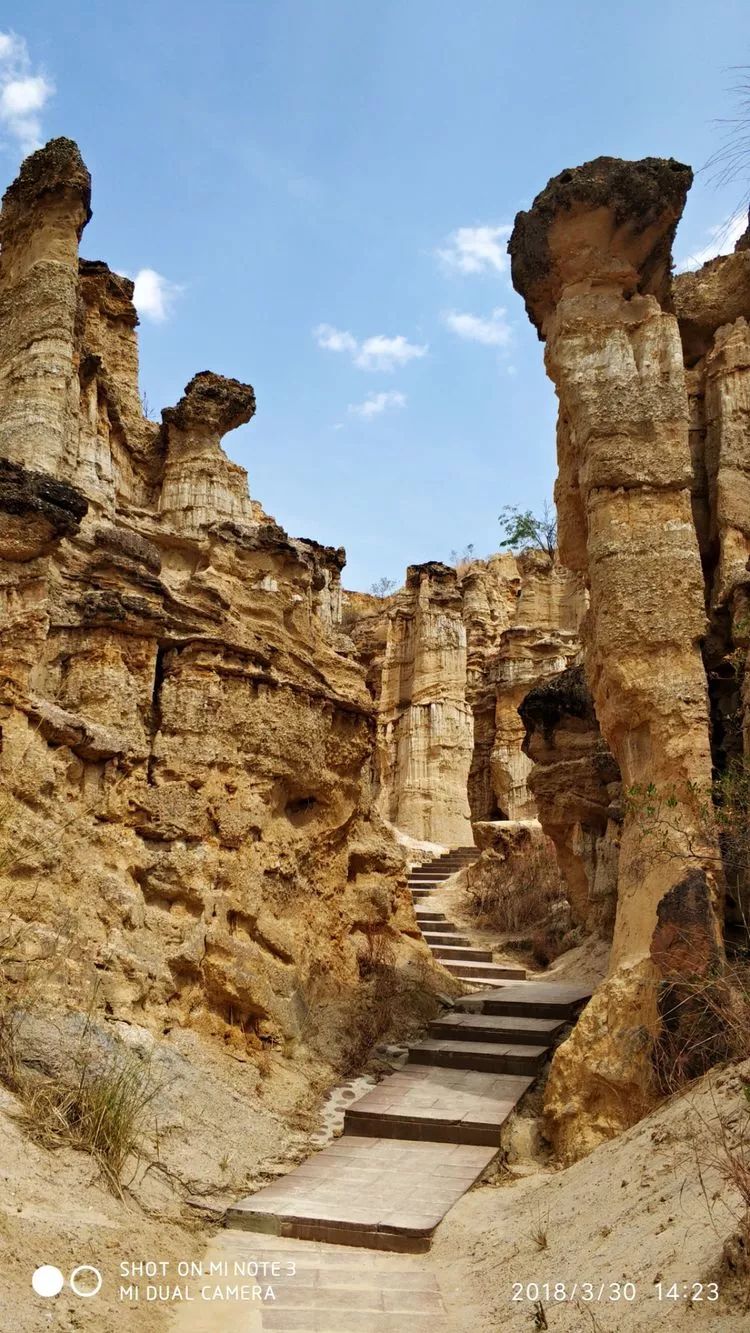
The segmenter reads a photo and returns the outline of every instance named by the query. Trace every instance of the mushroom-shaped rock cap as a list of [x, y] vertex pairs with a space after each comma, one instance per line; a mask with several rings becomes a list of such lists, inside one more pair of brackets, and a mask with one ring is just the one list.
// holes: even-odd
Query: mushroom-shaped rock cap
[[82, 207], [82, 217], [78, 231], [79, 236], [91, 216], [91, 178], [75, 142], [69, 138], [59, 137], [49, 141], [46, 145], [24, 159], [18, 175], [5, 192], [2, 202], [3, 206], [2, 220], [6, 225], [43, 204], [45, 197], [67, 191], [78, 196]]
[[616, 281], [628, 295], [636, 291], [665, 297], [671, 272], [671, 246], [693, 177], [691, 168], [672, 159], [648, 158], [632, 162], [610, 157], [601, 157], [554, 177], [534, 201], [530, 211], [518, 213], [508, 247], [514, 288], [523, 296], [530, 319], [542, 337], [545, 318], [554, 309], [565, 286], [590, 281]]
[[255, 413], [256, 402], [253, 388], [235, 379], [224, 377], [209, 371], [203, 371], [195, 375], [187, 385], [183, 396], [176, 406], [162, 410], [162, 417], [164, 424], [183, 430], [200, 430], [220, 436], [249, 421]]
[[421, 564], [411, 565], [407, 567], [405, 585], [408, 589], [418, 588], [425, 578], [436, 584], [456, 585], [457, 581], [457, 573], [455, 568], [438, 561], [429, 561]]

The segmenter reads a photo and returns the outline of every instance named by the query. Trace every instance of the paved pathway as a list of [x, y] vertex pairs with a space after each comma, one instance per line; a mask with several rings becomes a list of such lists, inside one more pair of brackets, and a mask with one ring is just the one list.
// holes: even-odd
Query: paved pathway
[[[590, 994], [589, 987], [526, 981], [524, 970], [495, 964], [489, 951], [474, 950], [458, 935], [455, 925], [430, 907], [429, 894], [476, 853], [463, 848], [411, 873], [417, 918], [433, 953], [456, 975], [484, 987], [460, 999], [430, 1025], [425, 1038], [407, 1047], [406, 1062], [374, 1087], [365, 1079], [353, 1081], [333, 1100], [320, 1141], [327, 1146], [282, 1178], [239, 1202], [227, 1212], [227, 1229], [216, 1236], [203, 1264], [213, 1266], [218, 1286], [244, 1281], [236, 1273], [251, 1273], [249, 1298], [187, 1305], [175, 1315], [174, 1333], [407, 1333], [455, 1333], [432, 1271], [419, 1256], [429, 1248], [433, 1232], [446, 1212], [485, 1170], [499, 1150], [501, 1127], [538, 1072], [553, 1042]], [[343, 1135], [331, 1143], [330, 1138], [343, 1111]]]
[[[459, 999], [454, 1008], [431, 1024], [425, 1038], [408, 1046], [406, 1063], [346, 1107], [342, 1137], [283, 1178], [236, 1203], [227, 1213], [227, 1224], [260, 1233], [381, 1250], [418, 1253], [428, 1250], [433, 1232], [445, 1213], [484, 1171], [500, 1147], [501, 1128], [542, 1067], [554, 1039], [589, 993], [587, 988], [527, 982], [523, 969], [495, 965], [488, 950], [486, 959], [452, 962], [453, 970], [473, 965], [487, 970], [486, 989]], [[415, 871], [420, 887], [414, 889], [423, 932], [425, 923], [424, 896], [433, 890], [421, 886], [443, 881], [475, 854], [472, 849], [461, 849]], [[441, 917], [441, 932], [425, 931], [425, 939], [437, 933], [452, 935], [454, 928]], [[465, 954], [483, 954], [466, 946], [456, 946]]]
[[246, 1301], [192, 1302], [176, 1311], [171, 1333], [456, 1333], [455, 1323], [449, 1320], [434, 1272], [427, 1268], [427, 1261], [419, 1256], [387, 1253], [230, 1230], [220, 1233], [204, 1258], [204, 1266], [211, 1264], [226, 1270], [228, 1276], [211, 1279], [224, 1288], [244, 1279], [232, 1275], [236, 1267], [266, 1274], [257, 1279], [262, 1293]]

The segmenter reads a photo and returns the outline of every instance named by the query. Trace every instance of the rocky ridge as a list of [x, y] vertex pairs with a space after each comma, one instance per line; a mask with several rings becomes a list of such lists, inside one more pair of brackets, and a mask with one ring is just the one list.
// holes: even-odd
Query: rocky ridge
[[49, 954], [48, 983], [68, 1003], [161, 1032], [186, 1026], [246, 1056], [315, 1048], [321, 1058], [344, 1064], [371, 1025], [361, 963], [379, 933], [397, 960], [401, 985], [430, 983], [431, 957], [420, 942], [405, 886], [405, 856], [373, 807], [375, 714], [362, 672], [338, 630], [344, 551], [289, 537], [248, 494], [246, 473], [221, 448], [222, 435], [252, 418], [256, 400], [251, 386], [204, 370], [190, 380], [180, 401], [155, 423], [141, 411], [133, 284], [98, 261], [78, 259], [78, 242], [90, 214], [90, 178], [74, 142], [58, 138], [28, 158], [2, 200], [0, 268], [0, 692], [3, 896], [29, 955]]

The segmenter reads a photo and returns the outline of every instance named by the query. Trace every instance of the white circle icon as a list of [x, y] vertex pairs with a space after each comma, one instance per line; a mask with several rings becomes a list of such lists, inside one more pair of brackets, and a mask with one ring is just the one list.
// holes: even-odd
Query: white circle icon
[[31, 1280], [33, 1289], [38, 1296], [49, 1298], [57, 1296], [64, 1286], [64, 1275], [55, 1265], [42, 1265], [35, 1270]]
[[[77, 1297], [89, 1298], [97, 1295], [102, 1286], [102, 1276], [99, 1270], [90, 1264], [84, 1264], [77, 1267], [71, 1272], [69, 1281], [71, 1289]], [[79, 1280], [84, 1273], [93, 1276], [83, 1280], [83, 1284], [79, 1286]]]

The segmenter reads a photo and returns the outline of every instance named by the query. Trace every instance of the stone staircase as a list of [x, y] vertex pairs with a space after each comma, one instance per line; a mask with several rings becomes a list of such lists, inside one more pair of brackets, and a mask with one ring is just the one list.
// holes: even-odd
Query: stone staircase
[[430, 907], [430, 896], [436, 893], [449, 878], [477, 858], [480, 854], [477, 849], [465, 847], [451, 851], [410, 871], [408, 882], [421, 931], [435, 958], [452, 974], [468, 984], [493, 984], [505, 980], [522, 980], [526, 975], [524, 969], [514, 966], [506, 966], [494, 963], [492, 951], [471, 946], [470, 941], [458, 933], [456, 926], [441, 913]]
[[[489, 970], [479, 976], [486, 989], [462, 997], [430, 1024], [425, 1038], [408, 1046], [405, 1062], [346, 1109], [342, 1136], [277, 1182], [238, 1202], [226, 1214], [227, 1225], [284, 1237], [420, 1254], [429, 1248], [433, 1232], [447, 1211], [484, 1171], [498, 1151], [502, 1126], [543, 1066], [553, 1042], [590, 996], [590, 987], [526, 981], [522, 969], [497, 967], [457, 937], [454, 926], [438, 913], [422, 905], [426, 894], [477, 853], [461, 848], [416, 871], [419, 921], [434, 954], [463, 980], [470, 965]], [[436, 950], [457, 950], [446, 957]]]

